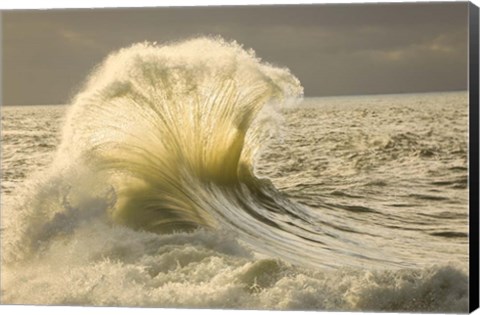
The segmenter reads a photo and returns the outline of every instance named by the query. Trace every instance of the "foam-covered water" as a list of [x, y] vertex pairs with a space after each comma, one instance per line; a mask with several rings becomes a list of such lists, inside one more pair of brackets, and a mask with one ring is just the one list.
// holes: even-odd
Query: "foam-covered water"
[[266, 64], [236, 44], [216, 39], [203, 38], [165, 46], [139, 44], [112, 54], [96, 69], [80, 92], [69, 106], [3, 107], [2, 120], [2, 303], [284, 309], [420, 311], [460, 312], [468, 310], [467, 99], [466, 92], [376, 96], [301, 99], [303, 87], [289, 71]]

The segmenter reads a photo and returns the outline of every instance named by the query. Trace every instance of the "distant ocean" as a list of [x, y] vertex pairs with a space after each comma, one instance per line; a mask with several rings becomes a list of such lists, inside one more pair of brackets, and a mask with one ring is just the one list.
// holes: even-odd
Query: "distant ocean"
[[466, 312], [468, 308], [468, 191], [467, 180], [468, 126], [468, 92], [309, 98], [300, 99], [303, 91], [299, 81], [287, 70], [265, 64], [236, 45], [209, 39], [199, 39], [163, 48], [141, 44], [111, 55], [89, 80], [83, 91], [67, 106], [6, 106], [2, 108], [1, 202], [2, 244], [1, 302], [7, 304], [92, 305], [262, 309], [298, 309], [351, 311]]

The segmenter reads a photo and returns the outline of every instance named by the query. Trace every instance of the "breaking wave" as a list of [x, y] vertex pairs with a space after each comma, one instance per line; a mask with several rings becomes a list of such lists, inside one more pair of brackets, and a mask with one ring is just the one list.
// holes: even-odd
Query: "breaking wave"
[[[141, 43], [111, 54], [91, 75], [69, 109], [55, 161], [50, 168], [30, 181], [6, 225], [2, 263], [23, 273], [6, 272], [4, 299], [9, 302], [53, 304], [286, 308], [329, 309], [438, 310], [458, 309], [465, 306], [467, 293], [457, 289], [467, 281], [466, 275], [450, 266], [414, 271], [368, 273], [341, 268], [369, 266], [406, 267], [400, 256], [388, 255], [374, 247], [362, 246], [354, 239], [339, 238], [335, 227], [319, 214], [286, 198], [269, 180], [255, 176], [255, 160], [263, 145], [275, 134], [281, 110], [301, 100], [303, 90], [299, 81], [290, 71], [267, 64], [236, 43], [229, 43], [217, 38], [201, 38], [168, 45]], [[430, 303], [412, 301], [412, 297], [424, 294], [432, 298]], [[20, 278], [30, 278], [36, 281], [23, 283]], [[34, 293], [43, 284], [43, 294]], [[338, 281], [345, 277], [346, 281], [337, 288]], [[116, 289], [119, 280], [125, 287]], [[437, 291], [446, 282], [448, 288]]]

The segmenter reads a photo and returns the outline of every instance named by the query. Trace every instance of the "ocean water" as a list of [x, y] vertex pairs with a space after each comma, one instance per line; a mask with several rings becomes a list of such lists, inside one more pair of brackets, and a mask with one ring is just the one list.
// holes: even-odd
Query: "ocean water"
[[5, 304], [85, 305], [358, 311], [466, 312], [468, 308], [468, 184], [467, 171], [468, 135], [468, 93], [464, 92], [312, 98], [302, 98], [302, 84], [289, 71], [266, 64], [236, 44], [214, 39], [203, 38], [166, 46], [139, 44], [110, 55], [94, 73], [70, 105], [42, 106], [6, 106], [2, 108], [1, 205], [2, 240], [1, 302]]

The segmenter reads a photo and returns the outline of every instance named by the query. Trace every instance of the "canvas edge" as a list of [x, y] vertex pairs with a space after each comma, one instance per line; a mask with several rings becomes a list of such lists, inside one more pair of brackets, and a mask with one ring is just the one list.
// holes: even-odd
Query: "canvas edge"
[[469, 240], [470, 271], [469, 278], [469, 311], [472, 312], [479, 307], [479, 228], [480, 224], [479, 219], [479, 8], [471, 2], [469, 4], [469, 103], [469, 144], [470, 148], [469, 161], [469, 198], [470, 216], [469, 223], [470, 227]]

